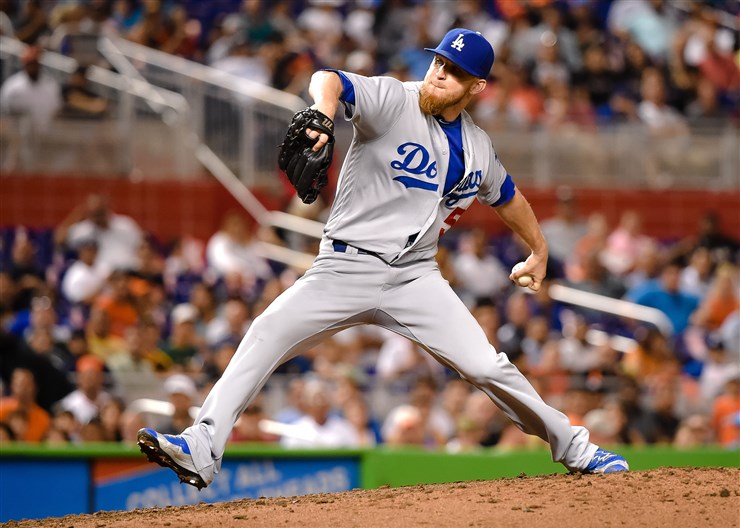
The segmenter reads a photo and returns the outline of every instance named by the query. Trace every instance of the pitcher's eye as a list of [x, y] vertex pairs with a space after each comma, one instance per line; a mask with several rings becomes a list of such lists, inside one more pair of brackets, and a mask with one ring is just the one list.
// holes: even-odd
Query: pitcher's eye
[[439, 57], [435, 57], [433, 60], [433, 62], [435, 65], [436, 66], [440, 66], [444, 63], [443, 62]]

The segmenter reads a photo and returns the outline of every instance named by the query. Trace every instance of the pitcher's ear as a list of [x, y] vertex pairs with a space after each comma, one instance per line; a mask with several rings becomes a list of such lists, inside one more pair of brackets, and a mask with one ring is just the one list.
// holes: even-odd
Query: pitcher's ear
[[470, 86], [469, 93], [472, 95], [476, 95], [482, 92], [485, 87], [487, 83], [485, 79], [477, 79], [477, 81]]

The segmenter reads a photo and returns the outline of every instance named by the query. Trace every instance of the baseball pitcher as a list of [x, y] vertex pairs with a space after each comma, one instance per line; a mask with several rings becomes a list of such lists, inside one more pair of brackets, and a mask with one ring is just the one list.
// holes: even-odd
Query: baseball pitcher
[[226, 371], [208, 395], [194, 424], [178, 436], [164, 435], [150, 429], [140, 430], [137, 443], [150, 460], [174, 470], [182, 481], [200, 488], [208, 485], [219, 471], [224, 450], [235, 422], [278, 365], [307, 350], [326, 337], [354, 325], [376, 324], [409, 338], [442, 363], [487, 394], [520, 429], [548, 441], [553, 459], [572, 471], [606, 473], [629, 470], [625, 459], [591, 444], [586, 428], [572, 426], [564, 414], [546, 404], [512, 362], [490, 345], [478, 323], [439, 272], [435, 259], [439, 237], [452, 227], [475, 199], [491, 207], [528, 245], [532, 253], [510, 279], [530, 276], [529, 288], [537, 292], [544, 280], [548, 251], [534, 213], [499, 160], [486, 133], [477, 127], [464, 109], [484, 88], [495, 57], [492, 47], [478, 32], [453, 28], [432, 52], [431, 64], [422, 82], [404, 82], [388, 77], [367, 77], [343, 71], [324, 70], [313, 74], [309, 91], [315, 103], [293, 120], [280, 154], [280, 164], [304, 201], [312, 201], [324, 183], [333, 144], [333, 121], [339, 116], [351, 122], [355, 133], [339, 176], [337, 192], [316, 260], [306, 274], [272, 303], [252, 324]]

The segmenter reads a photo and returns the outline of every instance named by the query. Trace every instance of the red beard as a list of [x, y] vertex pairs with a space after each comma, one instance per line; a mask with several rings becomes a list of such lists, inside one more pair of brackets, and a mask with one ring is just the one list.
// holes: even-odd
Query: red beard
[[457, 97], [448, 94], [440, 96], [432, 95], [428, 88], [429, 84], [428, 81], [424, 81], [420, 89], [419, 104], [421, 110], [425, 113], [433, 116], [441, 114], [445, 109], [458, 103], [463, 99], [464, 95]]

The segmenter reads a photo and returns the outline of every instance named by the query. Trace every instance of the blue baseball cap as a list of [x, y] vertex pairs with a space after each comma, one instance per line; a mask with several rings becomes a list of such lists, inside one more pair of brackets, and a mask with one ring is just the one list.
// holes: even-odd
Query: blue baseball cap
[[494, 51], [491, 45], [480, 33], [461, 28], [455, 28], [448, 32], [436, 48], [425, 48], [425, 50], [433, 52], [446, 58], [473, 76], [478, 78], [487, 79], [494, 61]]

